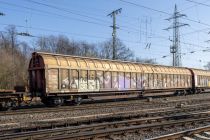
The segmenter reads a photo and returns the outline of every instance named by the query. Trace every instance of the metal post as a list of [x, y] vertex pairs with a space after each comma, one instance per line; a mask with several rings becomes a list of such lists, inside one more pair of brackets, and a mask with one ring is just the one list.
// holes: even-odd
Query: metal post
[[119, 13], [121, 13], [122, 8], [112, 11], [110, 14], [106, 15], [109, 16], [113, 18], [113, 25], [111, 26], [113, 29], [112, 38], [113, 36], [113, 54], [112, 58], [114, 61], [117, 57], [116, 56], [116, 29], [118, 29], [118, 27], [116, 25], [116, 15]]
[[169, 27], [166, 29], [165, 30], [173, 29], [173, 44], [170, 48], [170, 53], [174, 54], [173, 55], [173, 66], [179, 66], [183, 65], [181, 63], [181, 50], [180, 43], [179, 28], [185, 26], [189, 26], [189, 24], [180, 23], [178, 20], [180, 18], [185, 16], [187, 15], [181, 14], [177, 11], [177, 7], [175, 4], [174, 12], [173, 16], [168, 19], [165, 19], [170, 21], [172, 18], [173, 20], [173, 25], [170, 27]]

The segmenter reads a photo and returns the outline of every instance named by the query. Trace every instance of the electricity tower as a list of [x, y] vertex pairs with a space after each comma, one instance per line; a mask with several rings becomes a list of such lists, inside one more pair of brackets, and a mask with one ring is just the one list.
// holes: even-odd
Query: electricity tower
[[110, 14], [106, 15], [109, 16], [113, 18], [113, 25], [109, 27], [113, 28], [113, 34], [112, 32], [113, 42], [113, 54], [112, 59], [115, 60], [116, 58], [116, 30], [120, 28], [116, 26], [116, 15], [120, 13], [121, 13], [122, 9], [122, 8], [112, 11]]
[[172, 17], [171, 17], [167, 19], [165, 19], [169, 21], [173, 20], [173, 22], [172, 26], [169, 27], [164, 30], [168, 30], [173, 29], [173, 44], [170, 48], [170, 53], [174, 54], [173, 55], [173, 66], [182, 66], [181, 57], [181, 52], [180, 41], [179, 28], [185, 26], [189, 26], [189, 24], [180, 23], [179, 20], [179, 18], [183, 17], [187, 17], [186, 16], [185, 14], [180, 14], [177, 10], [177, 6], [175, 5], [174, 13], [173, 13]]

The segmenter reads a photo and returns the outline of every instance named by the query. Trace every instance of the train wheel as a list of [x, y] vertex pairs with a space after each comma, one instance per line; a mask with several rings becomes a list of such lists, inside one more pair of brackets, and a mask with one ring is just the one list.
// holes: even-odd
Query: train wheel
[[74, 103], [77, 105], [80, 105], [82, 102], [82, 98], [81, 97], [77, 97], [74, 99]]
[[12, 103], [8, 101], [6, 102], [1, 102], [0, 106], [0, 110], [2, 110], [6, 111], [7, 110], [11, 110], [12, 108]]
[[61, 106], [63, 103], [63, 98], [58, 97], [54, 97], [52, 98], [42, 98], [42, 100], [41, 100], [43, 104], [44, 104], [49, 107]]
[[177, 91], [173, 94], [176, 96], [180, 96], [180, 92], [178, 91]]
[[185, 96], [186, 96], [188, 92], [185, 90], [183, 92], [184, 97]]
[[54, 106], [59, 106], [63, 105], [64, 101], [63, 102], [63, 98], [61, 98], [57, 97], [59, 98], [54, 98], [53, 97], [52, 102]]
[[197, 89], [196, 92], [196, 94], [201, 94], [201, 89]]
[[143, 97], [144, 93], [145, 92], [139, 92], [138, 97], [139, 98], [143, 98], [144, 96]]
[[49, 106], [50, 106], [50, 103], [49, 100], [50, 102], [49, 98], [41, 98], [41, 101], [44, 105]]

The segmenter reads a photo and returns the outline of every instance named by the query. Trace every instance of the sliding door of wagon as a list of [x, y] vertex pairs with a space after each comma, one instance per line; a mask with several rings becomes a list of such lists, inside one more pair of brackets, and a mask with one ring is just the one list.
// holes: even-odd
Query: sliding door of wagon
[[30, 89], [32, 94], [34, 94], [31, 96], [39, 96], [44, 92], [45, 86], [45, 82], [44, 69], [38, 69], [34, 70], [31, 70], [30, 73]]

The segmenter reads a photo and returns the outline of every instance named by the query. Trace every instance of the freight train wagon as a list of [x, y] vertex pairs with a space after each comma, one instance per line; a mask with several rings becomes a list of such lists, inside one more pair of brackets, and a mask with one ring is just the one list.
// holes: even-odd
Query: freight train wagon
[[210, 71], [198, 69], [190, 69], [192, 73], [193, 82], [192, 85], [193, 83], [192, 88], [194, 93], [200, 93], [204, 91], [209, 91], [210, 89]]
[[120, 97], [137, 96], [143, 96], [149, 93], [155, 95], [160, 92], [169, 92], [177, 94], [182, 94], [193, 93], [195, 89], [195, 82], [192, 80], [196, 79], [191, 75], [194, 73], [200, 73], [199, 70], [190, 70], [192, 69], [174, 67], [157, 65], [145, 64], [130, 62], [107, 60], [75, 56], [55, 54], [38, 52], [34, 52], [30, 61], [29, 68], [30, 91], [32, 96], [37, 97], [41, 97], [43, 103], [59, 105], [68, 100], [81, 101], [79, 100], [84, 99], [102, 96]]

